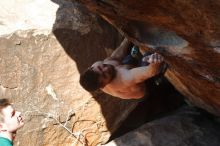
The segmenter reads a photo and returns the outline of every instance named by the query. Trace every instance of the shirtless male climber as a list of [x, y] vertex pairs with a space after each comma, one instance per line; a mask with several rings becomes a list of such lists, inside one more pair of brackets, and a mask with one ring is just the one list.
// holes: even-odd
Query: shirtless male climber
[[122, 63], [123, 59], [128, 55], [129, 49], [133, 44], [125, 38], [118, 48], [112, 53], [110, 57], [107, 58], [102, 61], [98, 61], [96, 62], [84, 72], [80, 75], [80, 83], [83, 88], [90, 92], [100, 89], [104, 92], [113, 96], [118, 97], [124, 99], [137, 99], [141, 98], [145, 96], [145, 85], [144, 81], [160, 73], [160, 68], [161, 64], [163, 61], [163, 57], [156, 53], [142, 58], [142, 61], [150, 63], [146, 66], [135, 67], [131, 65], [127, 65]]

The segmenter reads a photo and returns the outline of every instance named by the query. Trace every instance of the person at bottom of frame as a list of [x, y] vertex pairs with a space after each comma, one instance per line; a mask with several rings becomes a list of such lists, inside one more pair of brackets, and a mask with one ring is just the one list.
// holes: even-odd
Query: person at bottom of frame
[[16, 134], [16, 132], [19, 128], [23, 127], [24, 123], [23, 119], [20, 112], [16, 111], [13, 107], [11, 103], [10, 103], [8, 99], [0, 99], [0, 146], [13, 146], [13, 141]]

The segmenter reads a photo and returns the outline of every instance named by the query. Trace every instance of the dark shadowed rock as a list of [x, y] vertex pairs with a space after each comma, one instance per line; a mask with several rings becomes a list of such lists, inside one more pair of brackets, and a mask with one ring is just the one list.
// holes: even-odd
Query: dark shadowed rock
[[137, 129], [118, 138], [112, 141], [104, 146], [219, 146], [220, 142], [220, 124], [219, 119], [210, 115], [203, 111], [196, 109], [192, 107], [182, 107], [182, 108], [168, 116], [164, 118], [150, 122]]

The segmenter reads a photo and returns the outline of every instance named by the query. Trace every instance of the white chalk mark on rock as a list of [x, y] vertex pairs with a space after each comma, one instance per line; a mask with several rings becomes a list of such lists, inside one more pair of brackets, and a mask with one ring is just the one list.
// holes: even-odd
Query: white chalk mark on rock
[[51, 84], [49, 84], [46, 88], [47, 94], [51, 96], [54, 100], [58, 100], [58, 99], [55, 92], [54, 91], [54, 90]]

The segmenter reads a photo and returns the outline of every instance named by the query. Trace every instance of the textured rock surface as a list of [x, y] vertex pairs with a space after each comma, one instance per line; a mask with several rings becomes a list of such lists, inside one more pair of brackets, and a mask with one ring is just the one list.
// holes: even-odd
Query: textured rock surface
[[200, 0], [196, 1], [192, 0], [187, 1], [175, 0], [170, 1], [156, 0], [139, 0], [135, 1], [131, 0], [108, 0], [102, 1], [96, 0], [92, 1], [88, 0], [79, 0], [92, 11], [100, 15], [113, 25], [115, 26], [135, 43], [145, 49], [150, 49], [160, 53], [164, 56], [166, 61], [169, 65], [169, 69], [166, 75], [167, 77], [179, 91], [185, 95], [194, 104], [209, 111], [219, 116], [220, 114], [220, 46], [220, 18], [218, 14], [220, 7], [220, 1], [204, 0]]
[[[46, 1], [42, 0], [9, 0], [5, 1], [0, 1], [1, 10], [0, 11], [0, 35], [0, 93], [1, 97], [11, 98], [14, 101], [15, 105], [24, 115], [26, 123], [25, 127], [19, 131], [15, 142], [15, 146], [23, 145], [32, 146], [59, 146], [82, 145], [86, 144], [93, 146], [106, 142], [110, 136], [118, 127], [136, 105], [136, 101], [126, 101], [111, 97], [101, 93], [95, 93], [92, 95], [81, 88], [78, 83], [79, 73], [95, 61], [99, 59], [102, 59], [111, 53], [113, 49], [119, 45], [121, 38], [117, 31], [101, 19], [87, 11], [85, 8], [75, 2], [59, 0]], [[159, 50], [165, 57], [170, 66], [166, 75], [180, 91], [189, 97], [196, 104], [214, 113], [219, 114], [218, 102], [219, 88], [219, 63], [217, 60], [219, 56], [218, 39], [212, 43], [215, 47], [210, 47], [204, 52], [215, 59], [207, 61], [205, 56], [199, 56], [204, 53], [203, 44], [210, 40], [208, 40], [203, 43], [192, 43], [197, 41], [189, 32], [184, 35], [184, 29], [180, 32], [184, 25], [183, 21], [178, 21], [181, 25], [165, 25], [167, 21], [164, 13], [159, 13], [160, 9], [153, 11], [156, 1], [146, 5], [152, 5], [151, 11], [145, 8], [146, 3], [128, 1], [125, 3], [122, 1], [97, 1], [101, 3], [101, 8], [106, 8], [102, 13], [114, 25], [119, 26], [119, 30], [136, 43], [147, 49], [146, 47], [157, 48], [166, 46], [165, 50]], [[150, 12], [157, 15], [159, 18], [148, 16], [151, 21], [138, 22]], [[155, 98], [152, 103], [159, 106], [157, 110], [163, 106], [162, 101], [158, 101]], [[178, 36], [174, 33], [160, 28], [157, 26], [163, 26], [177, 32]], [[88, 1], [87, 5], [93, 4], [94, 1]], [[107, 8], [112, 8], [117, 5], [117, 9], [113, 10]], [[136, 18], [127, 22], [128, 18]], [[96, 9], [101, 14], [102, 9]], [[14, 32], [17, 28], [22, 30]], [[164, 15], [164, 17], [159, 17], [159, 14]], [[150, 113], [155, 113], [149, 108]], [[126, 8], [132, 12], [120, 10], [126, 10]], [[211, 66], [213, 62], [217, 66]], [[154, 104], [148, 103], [148, 105], [154, 106]], [[169, 12], [177, 17], [175, 13]], [[123, 7], [129, 4], [129, 7]], [[111, 7], [105, 7], [107, 5]]]
[[56, 12], [59, 6], [55, 3], [52, 2], [48, 0], [1, 0], [0, 3], [0, 8], [1, 6], [0, 13], [0, 34], [10, 33], [17, 30], [38, 29], [50, 29], [54, 22], [56, 18]]
[[219, 120], [211, 116], [206, 113], [196, 110], [191, 107], [184, 107], [179, 110], [171, 115], [161, 119], [150, 122], [133, 131], [126, 134], [112, 141], [104, 146], [168, 146], [219, 146], [220, 142], [220, 132]]
[[[95, 145], [98, 143], [108, 140], [110, 133], [116, 129], [119, 124], [134, 107], [136, 102], [124, 101], [110, 97], [100, 93], [95, 97], [84, 91], [78, 83], [79, 73], [76, 64], [65, 52], [58, 42], [53, 34], [43, 34], [43, 32], [30, 31], [17, 32], [9, 36], [1, 37], [0, 40], [1, 47], [0, 56], [1, 60], [0, 64], [1, 68], [0, 74], [1, 88], [0, 92], [2, 97], [11, 98], [14, 102], [18, 109], [24, 113], [26, 123], [25, 127], [19, 131], [21, 135], [17, 137], [19, 144], [17, 145], [26, 145], [30, 146], [34, 145], [38, 146], [43, 145], [59, 145], [63, 144], [68, 145], [72, 145], [76, 139], [76, 138], [80, 133], [81, 141], [88, 140], [90, 144]], [[69, 131], [73, 132], [72, 136]], [[26, 138], [30, 136], [30, 140]]]
[[[24, 28], [30, 30], [22, 30], [6, 35], [0, 36], [0, 93], [1, 97], [10, 98], [14, 101], [16, 107], [24, 114], [26, 125], [18, 133], [15, 144], [17, 146], [43, 146], [60, 146], [81, 145], [96, 145], [106, 142], [114, 130], [118, 127], [120, 123], [136, 105], [136, 101], [125, 101], [107, 96], [102, 93], [96, 93], [96, 95], [92, 95], [81, 88], [78, 82], [80, 70], [84, 69], [94, 61], [103, 58], [111, 52], [121, 42], [121, 37], [116, 30], [95, 16], [89, 14], [79, 5], [64, 1], [56, 1], [56, 5], [60, 8], [50, 17], [55, 19], [52, 26], [50, 21], [46, 24], [51, 28], [44, 27], [40, 27], [36, 30], [34, 25]], [[42, 7], [36, 4], [41, 2], [42, 1], [21, 1], [24, 7], [27, 3], [31, 11], [31, 6], [40, 8], [35, 13], [40, 13]], [[49, 9], [47, 5], [55, 5], [55, 3], [50, 1], [44, 2], [43, 6]], [[5, 15], [5, 19], [1, 19], [2, 24], [8, 24]], [[15, 26], [9, 26], [9, 30], [1, 33], [11, 33], [10, 28]], [[6, 4], [4, 9], [10, 9]], [[19, 22], [26, 22], [23, 18]], [[20, 16], [18, 12], [14, 17]], [[46, 22], [40, 18], [41, 23]], [[52, 33], [52, 27], [56, 35]], [[72, 52], [66, 52], [71, 48]], [[16, 20], [14, 19], [11, 24]], [[28, 29], [33, 28], [34, 30]]]

